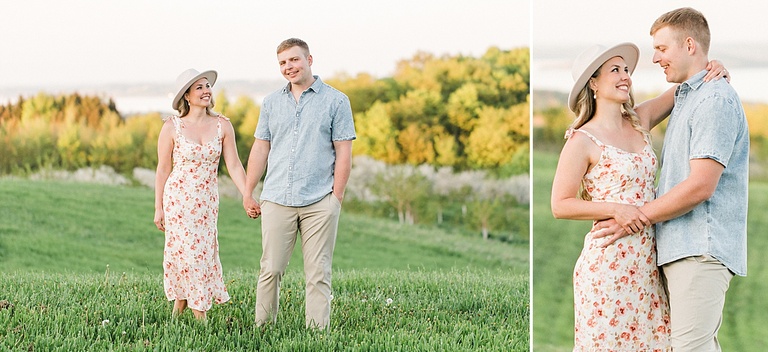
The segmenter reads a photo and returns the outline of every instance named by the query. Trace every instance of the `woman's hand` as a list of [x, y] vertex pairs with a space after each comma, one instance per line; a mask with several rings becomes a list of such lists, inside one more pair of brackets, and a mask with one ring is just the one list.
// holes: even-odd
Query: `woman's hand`
[[594, 239], [610, 237], [599, 246], [604, 248], [614, 243], [619, 239], [629, 235], [621, 226], [619, 226], [615, 219], [609, 219], [598, 221], [593, 225], [591, 232]]
[[252, 197], [243, 197], [243, 205], [244, 209], [249, 217], [253, 219], [258, 218], [261, 214], [261, 209], [259, 203]]
[[624, 204], [616, 204], [613, 216], [619, 226], [620, 226], [628, 233], [637, 233], [643, 230], [644, 227], [652, 225], [650, 220], [636, 206]]
[[164, 215], [164, 210], [161, 208], [159, 208], [155, 210], [154, 222], [157, 228], [161, 231], [165, 232], [165, 228], [164, 223], [165, 220]]
[[730, 78], [731, 78], [722, 62], [718, 60], [712, 60], [707, 64], [706, 68], [708, 71], [704, 78], [704, 81], [707, 82], [711, 80], [716, 80], [720, 78], [725, 78], [727, 82], [730, 82]]

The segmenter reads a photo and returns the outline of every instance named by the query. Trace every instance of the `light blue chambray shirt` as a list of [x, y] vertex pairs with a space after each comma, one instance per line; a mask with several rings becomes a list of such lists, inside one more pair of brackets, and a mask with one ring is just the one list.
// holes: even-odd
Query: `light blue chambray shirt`
[[702, 71], [680, 85], [675, 94], [674, 108], [669, 119], [662, 151], [662, 165], [658, 193], [660, 197], [688, 177], [690, 172], [689, 160], [707, 158], [716, 161], [725, 167], [716, 189], [711, 198], [698, 205], [691, 211], [677, 218], [656, 224], [658, 266], [686, 257], [709, 254], [737, 275], [745, 276], [747, 272], [747, 215], [748, 193], [749, 139], [747, 121], [739, 97], [731, 85], [722, 79], [704, 82], [703, 78], [707, 71]]
[[314, 76], [316, 80], [300, 97], [297, 104], [290, 90], [290, 84], [266, 97], [263, 101], [257, 126], [254, 135], [257, 139], [270, 141], [270, 148], [267, 164], [267, 171], [262, 192], [260, 198], [283, 206], [298, 207], [307, 206], [319, 201], [332, 192], [334, 178], [335, 152], [333, 141], [355, 140], [356, 136], [350, 102], [345, 94], [324, 83], [318, 76]]

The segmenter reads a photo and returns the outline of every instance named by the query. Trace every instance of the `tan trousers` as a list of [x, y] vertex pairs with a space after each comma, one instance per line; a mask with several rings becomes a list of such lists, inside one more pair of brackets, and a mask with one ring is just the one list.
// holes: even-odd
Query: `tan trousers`
[[288, 207], [265, 201], [261, 206], [262, 242], [263, 253], [260, 263], [260, 274], [257, 288], [256, 311], [256, 324], [261, 325], [268, 322], [276, 322], [279, 302], [279, 292], [281, 279], [284, 274], [296, 242], [298, 232], [301, 237], [301, 247], [303, 256], [306, 290], [305, 304], [306, 326], [321, 329], [328, 327], [330, 322], [331, 280], [332, 257], [334, 248], [341, 205], [337, 198], [331, 193], [320, 201], [306, 207]]
[[675, 352], [702, 351], [721, 351], [717, 337], [718, 332], [721, 325], [726, 292], [733, 275], [724, 265], [709, 255], [684, 258], [662, 266], [666, 288], [670, 303], [670, 316], [671, 344]]

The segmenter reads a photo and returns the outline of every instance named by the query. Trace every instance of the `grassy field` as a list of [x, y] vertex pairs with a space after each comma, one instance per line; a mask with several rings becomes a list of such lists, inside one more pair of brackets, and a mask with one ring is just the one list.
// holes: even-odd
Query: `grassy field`
[[[550, 202], [551, 185], [557, 161], [557, 154], [535, 151], [533, 163], [534, 184], [533, 215], [533, 350], [538, 352], [561, 351], [571, 351], [573, 344], [573, 308], [572, 275], [574, 265], [582, 248], [584, 235], [589, 231], [590, 225], [588, 221], [555, 220], [551, 215]], [[752, 182], [750, 188], [748, 223], [748, 277], [735, 277], [731, 282], [725, 307], [723, 326], [720, 331], [719, 337], [723, 351], [763, 351], [768, 345], [768, 336], [764, 333], [768, 322], [768, 299], [765, 293], [768, 288], [768, 264], [763, 257], [768, 249], [768, 239], [763, 234], [768, 222], [764, 213], [768, 206], [768, 184]]]
[[342, 217], [334, 258], [334, 300], [331, 330], [322, 333], [304, 330], [304, 291], [300, 250], [295, 251], [284, 280], [279, 323], [260, 329], [253, 325], [258, 263], [261, 254], [259, 223], [244, 216], [239, 201], [223, 198], [219, 222], [221, 259], [232, 300], [210, 310], [208, 323], [202, 324], [191, 319], [190, 313], [176, 320], [170, 318], [171, 303], [163, 296], [161, 271], [163, 236], [153, 225], [153, 191], [142, 188], [4, 179], [0, 181], [0, 292], [0, 350], [184, 350], [397, 351], [441, 351], [446, 350], [529, 351], [528, 248], [467, 237], [463, 235], [425, 227], [406, 226], [345, 212]]

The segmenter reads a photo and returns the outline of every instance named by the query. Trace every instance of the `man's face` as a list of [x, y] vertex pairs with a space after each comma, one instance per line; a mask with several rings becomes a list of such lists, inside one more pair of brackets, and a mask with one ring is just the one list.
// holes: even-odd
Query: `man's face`
[[654, 49], [653, 62], [658, 64], [663, 68], [668, 82], [679, 83], [686, 81], [689, 77], [691, 58], [684, 41], [678, 40], [679, 36], [673, 28], [668, 26], [658, 29], [653, 36], [653, 45]]
[[277, 55], [281, 73], [290, 82], [295, 85], [302, 86], [311, 81], [312, 77], [311, 67], [312, 63], [312, 56], [306, 54], [302, 48], [298, 46], [294, 46], [281, 52]]

